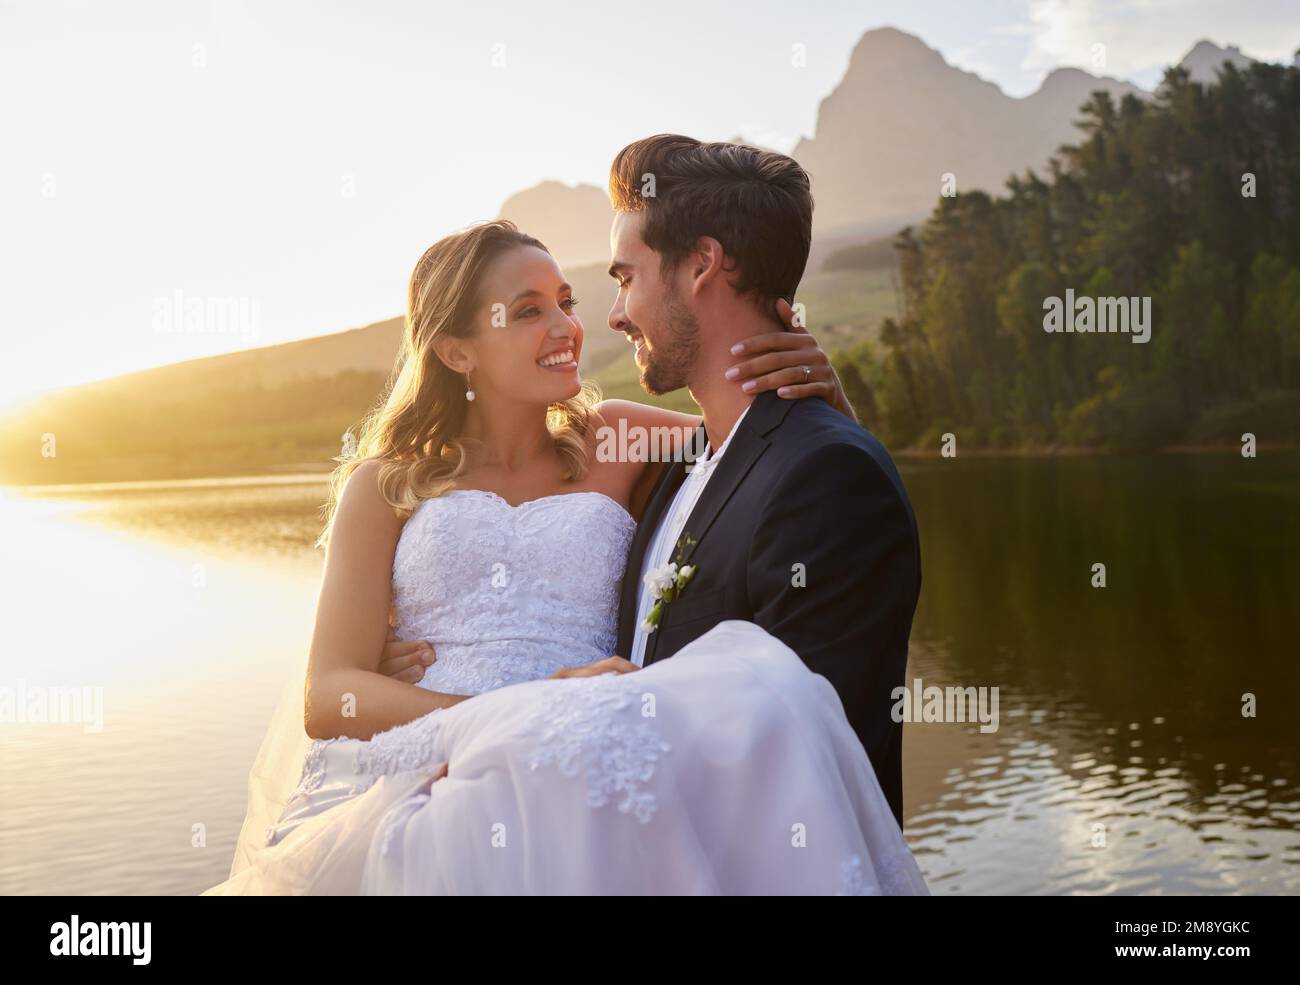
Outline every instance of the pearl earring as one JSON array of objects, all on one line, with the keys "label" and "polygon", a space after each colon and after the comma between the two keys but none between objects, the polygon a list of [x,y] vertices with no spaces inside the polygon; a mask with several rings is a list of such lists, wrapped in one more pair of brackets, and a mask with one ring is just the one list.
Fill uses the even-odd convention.
[{"label": "pearl earring", "polygon": [[472,388],[470,382],[468,372],[466,375],[467,389],[465,395],[466,400],[469,402],[473,402],[476,397],[475,391]]}]

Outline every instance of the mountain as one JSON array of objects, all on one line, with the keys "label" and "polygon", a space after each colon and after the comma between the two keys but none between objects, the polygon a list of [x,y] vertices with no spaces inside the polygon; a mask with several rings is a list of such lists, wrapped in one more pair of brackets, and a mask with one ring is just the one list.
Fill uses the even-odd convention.
[{"label": "mountain", "polygon": [[555,181],[545,181],[510,196],[501,207],[500,217],[512,220],[519,228],[542,241],[563,267],[568,268],[594,264],[608,265],[609,259],[609,237],[613,213],[607,194],[603,189],[587,184],[568,185]]},{"label": "mountain", "polygon": [[816,233],[820,235],[858,228],[864,236],[914,221],[933,208],[944,174],[954,174],[958,192],[976,189],[999,192],[1009,174],[1041,167],[1059,146],[1076,138],[1075,114],[1093,90],[1103,89],[1116,98],[1142,92],[1132,84],[1068,68],[1051,72],[1037,92],[1021,100],[1008,96],[995,84],[948,64],[940,53],[912,35],[890,28],[868,31],[855,47],[842,82],[820,104],[814,137],[800,141],[792,153],[811,173],[817,202]]},{"label": "mountain", "polygon": [[[1008,96],[995,84],[948,64],[941,54],[914,36],[889,27],[866,32],[856,45],[841,83],[820,104],[814,136],[800,141],[791,154],[812,173],[816,204],[812,270],[834,250],[893,232],[924,217],[935,204],[943,174],[954,174],[958,192],[978,189],[999,194],[1008,176],[1043,167],[1062,144],[1078,142],[1077,112],[1095,90],[1105,90],[1117,101],[1127,94],[1146,97],[1151,94],[1130,83],[1067,67],[1049,72],[1035,93],[1020,99]],[[605,191],[596,187],[547,181],[513,195],[500,212],[544,241],[565,267],[607,262],[610,209]],[[1213,83],[1224,60],[1242,68],[1253,61],[1234,46],[1223,48],[1203,39],[1180,62],[1197,82]],[[762,146],[737,135],[732,141]]]},{"label": "mountain", "polygon": [[1254,60],[1243,54],[1238,47],[1231,45],[1224,49],[1207,40],[1201,40],[1184,56],[1178,65],[1188,71],[1191,81],[1212,84],[1217,81],[1217,75],[1224,62],[1228,62],[1240,70],[1249,66]]}]

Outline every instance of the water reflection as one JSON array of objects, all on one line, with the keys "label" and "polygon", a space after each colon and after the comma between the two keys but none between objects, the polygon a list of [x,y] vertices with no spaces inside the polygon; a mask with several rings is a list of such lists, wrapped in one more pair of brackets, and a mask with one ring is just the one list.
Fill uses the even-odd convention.
[{"label": "water reflection", "polygon": [[[1004,725],[993,737],[960,725],[910,725],[906,740],[909,834],[936,892],[1293,892],[1300,887],[1300,722],[1291,711],[1299,680],[1291,622],[1300,590],[1297,561],[1300,458],[1263,461],[1192,455],[1154,459],[977,460],[918,464],[904,470],[922,530],[925,585],[916,623],[909,675],[937,684],[999,685]],[[1107,588],[1092,588],[1092,565],[1106,564]],[[1242,717],[1242,695],[1258,699],[1258,717]]]},{"label": "water reflection", "polygon": [[[172,544],[149,517],[166,517],[174,489],[158,494],[81,491],[46,499],[0,497],[0,541],[6,545],[6,564],[0,570],[0,594],[5,600],[0,686],[103,688],[104,731],[90,734],[76,723],[0,723],[0,893],[192,893],[224,877],[242,816],[245,774],[289,668],[300,660],[310,627],[316,585],[311,551],[300,544],[298,560],[279,557],[274,540],[260,544],[229,527],[229,515],[221,509],[207,522],[202,509],[189,512],[189,537]],[[120,528],[95,522],[111,514]],[[131,505],[106,506],[123,494]],[[225,557],[242,549],[242,562]],[[257,486],[239,493],[255,499]]]}]

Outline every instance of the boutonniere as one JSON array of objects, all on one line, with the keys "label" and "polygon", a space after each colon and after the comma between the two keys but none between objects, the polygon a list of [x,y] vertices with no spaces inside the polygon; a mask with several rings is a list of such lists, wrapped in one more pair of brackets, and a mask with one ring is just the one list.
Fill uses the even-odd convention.
[{"label": "boutonniere", "polygon": [[653,606],[640,626],[648,633],[655,631],[667,606],[677,598],[696,572],[697,566],[684,563],[697,541],[685,532],[676,544],[676,560],[650,570],[644,577],[644,582],[654,600]]}]

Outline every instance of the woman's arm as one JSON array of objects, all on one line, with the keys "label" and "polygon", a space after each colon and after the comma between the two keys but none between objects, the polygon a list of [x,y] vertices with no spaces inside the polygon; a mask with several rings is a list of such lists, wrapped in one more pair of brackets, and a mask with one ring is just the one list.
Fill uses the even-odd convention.
[{"label": "woman's arm", "polygon": [[327,548],[324,574],[311,646],[305,698],[305,728],[311,738],[349,737],[362,739],[464,700],[465,696],[437,693],[394,680],[377,671],[387,635],[393,559],[403,522],[382,497],[378,485],[379,462],[367,461],[358,466],[349,478],[340,497]]},{"label": "woman's arm", "polygon": [[594,421],[598,435],[608,428],[612,434],[619,434],[620,422],[626,422],[626,433],[631,434],[638,431],[647,436],[647,443],[654,442],[654,450],[644,459],[633,459],[619,455],[607,461],[595,455],[600,467],[618,473],[618,484],[628,503],[629,512],[635,519],[640,520],[664,462],[671,461],[688,441],[702,422],[702,416],[677,412],[623,399],[608,399],[600,402],[595,409]]}]

